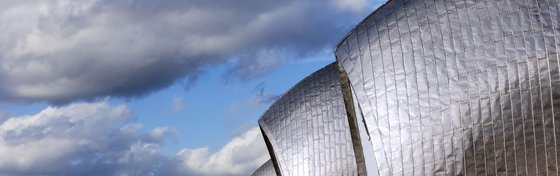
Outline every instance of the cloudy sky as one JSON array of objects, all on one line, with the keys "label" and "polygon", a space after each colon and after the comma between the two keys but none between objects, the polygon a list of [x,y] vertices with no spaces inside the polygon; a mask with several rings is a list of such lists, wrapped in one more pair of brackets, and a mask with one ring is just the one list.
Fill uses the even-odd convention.
[{"label": "cloudy sky", "polygon": [[383,2],[368,0],[210,0],[1,0],[0,8],[0,175],[248,175],[269,158],[256,120],[277,97],[310,73],[334,61],[332,51],[339,40],[356,24]]}]

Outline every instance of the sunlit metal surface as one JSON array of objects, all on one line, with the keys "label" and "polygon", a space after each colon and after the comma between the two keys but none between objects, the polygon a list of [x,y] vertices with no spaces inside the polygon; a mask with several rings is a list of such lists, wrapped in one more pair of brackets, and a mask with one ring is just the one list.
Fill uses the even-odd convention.
[{"label": "sunlit metal surface", "polygon": [[378,171],[376,160],[373,150],[373,145],[368,141],[372,140],[368,133],[367,132],[366,123],[362,112],[356,100],[355,94],[351,94],[353,95],[353,100],[355,108],[356,106],[355,110],[357,114],[356,118],[359,123],[358,125],[359,125],[361,144],[363,147],[363,151],[362,151],[365,158],[365,165],[367,169],[367,175],[372,176],[377,176],[379,172]]},{"label": "sunlit metal surface", "polygon": [[296,85],[286,93],[265,112],[259,121],[260,126],[267,141],[273,160],[275,159],[281,175],[358,175],[358,170],[350,128],[343,100],[337,64],[331,64],[307,77]]},{"label": "sunlit metal surface", "polygon": [[274,166],[272,160],[269,160],[266,162],[253,173],[252,176],[275,176],[278,174],[276,174]]},{"label": "sunlit metal surface", "polygon": [[560,76],[559,71],[560,17],[558,0],[539,1],[531,0],[392,0],[377,10],[350,33],[336,49],[337,58],[346,72],[366,122],[380,175],[558,175],[559,158],[558,151],[560,116]]}]

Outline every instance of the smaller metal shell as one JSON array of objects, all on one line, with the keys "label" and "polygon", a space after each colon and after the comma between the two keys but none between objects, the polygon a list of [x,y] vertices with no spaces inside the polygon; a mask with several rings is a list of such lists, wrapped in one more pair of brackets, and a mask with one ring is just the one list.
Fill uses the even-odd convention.
[{"label": "smaller metal shell", "polygon": [[273,159],[277,161],[279,174],[284,175],[357,175],[358,170],[350,132],[348,119],[343,99],[337,64],[331,64],[307,77],[292,88],[270,107],[259,120],[259,124],[263,132]]},{"label": "smaller metal shell", "polygon": [[269,160],[266,162],[255,171],[252,175],[253,176],[274,176],[278,175],[276,174],[272,160]]}]

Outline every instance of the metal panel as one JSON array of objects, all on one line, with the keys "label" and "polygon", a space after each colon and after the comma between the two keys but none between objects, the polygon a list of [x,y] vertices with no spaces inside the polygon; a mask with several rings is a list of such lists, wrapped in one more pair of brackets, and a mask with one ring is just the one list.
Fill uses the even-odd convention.
[{"label": "metal panel", "polygon": [[559,175],[558,151],[560,114],[560,74],[559,69],[560,17],[558,0],[539,1],[529,0],[391,0],[374,12],[362,22],[340,43],[335,52],[337,59],[345,70],[367,124],[380,175]]},{"label": "metal panel", "polygon": [[[363,146],[363,150],[362,150],[365,160],[364,158],[365,165],[367,169],[367,175],[372,176],[377,176],[379,172],[378,171],[376,159],[374,155],[373,148],[374,147],[372,143],[371,142],[372,140],[368,133],[366,122],[365,122],[363,114],[356,99],[354,91],[350,91],[352,96],[352,100],[353,106],[356,113],[356,120],[358,121],[360,136],[361,145]],[[373,125],[368,125],[371,126]]]},{"label": "metal panel", "polygon": [[272,160],[269,160],[266,162],[253,173],[252,176],[275,176],[277,175],[273,164]]},{"label": "metal panel", "polygon": [[349,123],[343,100],[339,74],[337,65],[333,63],[305,78],[286,93],[265,112],[259,121],[260,126],[269,145],[269,150],[277,164],[280,175],[358,175],[358,169]]}]

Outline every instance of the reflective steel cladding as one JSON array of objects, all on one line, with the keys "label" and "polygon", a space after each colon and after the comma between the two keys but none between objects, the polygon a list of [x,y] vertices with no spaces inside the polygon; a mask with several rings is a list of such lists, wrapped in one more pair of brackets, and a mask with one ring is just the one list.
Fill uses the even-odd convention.
[{"label": "reflective steel cladding", "polygon": [[559,0],[540,1],[530,0],[519,1],[505,0],[393,0],[379,8],[355,28],[340,44],[335,53],[347,75],[365,118],[369,135],[375,140],[371,140],[380,175],[558,175],[558,151],[560,116],[560,81],[558,55],[560,39]]},{"label": "reflective steel cladding", "polygon": [[272,164],[278,175],[555,175],[559,175],[560,111],[560,74],[559,65],[560,27],[560,0],[392,0],[379,8],[353,29],[340,43],[336,49],[337,65],[332,64],[306,78],[289,91],[264,114],[259,122],[271,154]]},{"label": "reflective steel cladding", "polygon": [[348,120],[343,100],[337,64],[331,64],[312,74],[293,87],[271,106],[262,116],[259,123],[271,154],[273,162],[277,165],[277,171],[282,175],[357,175],[357,167]]}]

